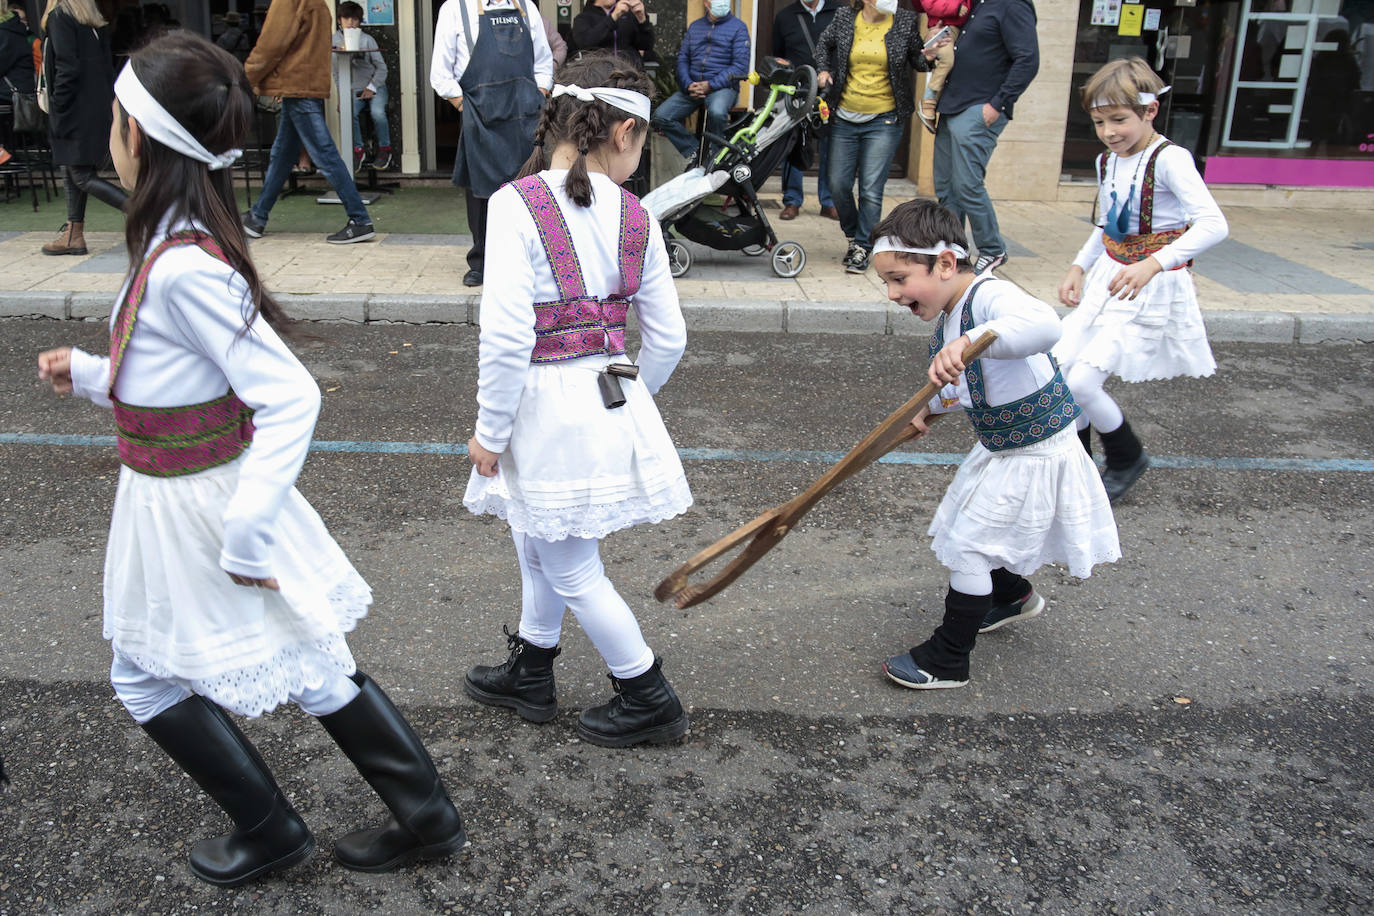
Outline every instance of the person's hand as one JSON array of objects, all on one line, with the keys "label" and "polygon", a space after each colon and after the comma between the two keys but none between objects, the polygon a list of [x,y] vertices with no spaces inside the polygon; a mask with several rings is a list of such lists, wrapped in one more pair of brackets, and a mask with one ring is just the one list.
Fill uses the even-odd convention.
[{"label": "person's hand", "polygon": [[985,103],[982,109],[982,115],[985,125],[990,127],[997,119],[1001,115],[1000,111],[989,104]]},{"label": "person's hand", "polygon": [[39,379],[50,382],[54,392],[60,395],[70,394],[73,389],[71,374],[71,346],[64,346],[40,353],[37,359]]},{"label": "person's hand", "polygon": [[931,61],[935,60],[941,50],[951,43],[951,39],[947,33],[939,42],[932,46],[923,48],[923,53],[927,60]]},{"label": "person's hand", "polygon": [[248,587],[259,587],[268,589],[274,591],[280,591],[280,586],[276,579],[271,577],[258,579],[244,576],[232,573],[227,573],[233,582],[238,585]]},{"label": "person's hand", "polygon": [[469,441],[467,448],[469,458],[480,476],[491,477],[496,476],[498,464],[499,454],[491,451],[482,446],[474,436]]},{"label": "person's hand", "polygon": [[635,17],[638,22],[643,23],[647,20],[647,14],[642,0],[630,0],[629,4],[629,8],[631,12]]},{"label": "person's hand", "polygon": [[363,100],[369,100],[375,96],[376,92],[371,89],[365,88],[359,92],[359,98]]},{"label": "person's hand", "polygon": [[963,354],[966,348],[972,344],[968,335],[962,335],[943,347],[932,360],[928,370],[928,376],[932,382],[943,385],[955,384],[965,368]]},{"label": "person's hand", "polygon": [[632,9],[629,0],[618,0],[613,6],[610,15],[611,19],[617,19],[622,15]]},{"label": "person's hand", "polygon": [[545,98],[549,98],[551,94],[551,90],[540,87],[539,91]]},{"label": "person's hand", "polygon": [[709,92],[709,81],[697,81],[690,84],[688,88],[691,96],[697,98],[705,98]]},{"label": "person's hand", "polygon": [[1114,297],[1133,300],[1140,291],[1153,277],[1162,271],[1162,265],[1151,255],[1144,260],[1122,268],[1108,285],[1108,292]]},{"label": "person's hand", "polygon": [[909,424],[916,432],[912,437],[912,441],[920,439],[930,431],[929,426],[929,406],[927,405],[921,408]]},{"label": "person's hand", "polygon": [[1075,307],[1080,303],[1084,284],[1084,273],[1081,267],[1077,265],[1072,265],[1058,288],[1058,298],[1061,303],[1069,307]]},{"label": "person's hand", "polygon": [[463,109],[463,96],[456,96],[458,97],[451,98],[447,100],[457,111],[461,113]]},{"label": "person's hand", "polygon": [[820,71],[817,75],[817,83],[819,88],[824,89],[829,88],[832,83],[832,78],[831,73],[828,71]]}]

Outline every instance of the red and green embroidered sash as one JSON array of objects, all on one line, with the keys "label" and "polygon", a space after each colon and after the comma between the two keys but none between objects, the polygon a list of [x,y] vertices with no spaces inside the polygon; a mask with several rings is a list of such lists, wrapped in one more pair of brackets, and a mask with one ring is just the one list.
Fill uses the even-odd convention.
[{"label": "red and green embroidered sash", "polygon": [[531,356],[531,363],[552,363],[596,354],[619,355],[625,353],[625,329],[630,300],[641,284],[649,233],[648,213],[633,194],[621,188],[619,263],[622,287],[618,293],[601,299],[587,295],[580,265],[565,218],[549,186],[537,175],[512,182],[534,219],[559,292],[559,300],[534,303],[536,341]]},{"label": "red and green embroidered sash", "polygon": [[214,400],[198,404],[163,408],[129,405],[114,398],[114,386],[143,301],[152,267],[160,255],[173,247],[196,245],[227,264],[221,249],[209,235],[192,231],[171,233],[149,253],[131,282],[111,331],[109,395],[113,404],[120,461],[134,471],[154,476],[179,476],[195,473],[235,460],[253,440],[252,411],[231,390]]},{"label": "red and green embroidered sash", "polygon": [[[1154,148],[1145,165],[1141,184],[1138,234],[1128,235],[1118,243],[1104,233],[1103,242],[1108,255],[1117,262],[1127,264],[1143,261],[1183,235],[1187,227],[1157,232],[1153,231],[1153,206],[1156,184],[1155,169],[1158,156],[1163,149],[1173,144],[1166,139]],[[1101,184],[1106,182],[1108,154],[1104,153],[1099,159],[1099,177]],[[1192,266],[1192,260],[1170,269],[1175,270]]]}]

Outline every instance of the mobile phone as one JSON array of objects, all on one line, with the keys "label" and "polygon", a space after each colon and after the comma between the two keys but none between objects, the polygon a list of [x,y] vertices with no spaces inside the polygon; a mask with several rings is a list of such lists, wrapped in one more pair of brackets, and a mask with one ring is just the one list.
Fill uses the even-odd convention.
[{"label": "mobile phone", "polygon": [[942,40],[952,32],[950,26],[946,25],[932,35],[924,42],[923,47],[925,50],[931,48]]}]

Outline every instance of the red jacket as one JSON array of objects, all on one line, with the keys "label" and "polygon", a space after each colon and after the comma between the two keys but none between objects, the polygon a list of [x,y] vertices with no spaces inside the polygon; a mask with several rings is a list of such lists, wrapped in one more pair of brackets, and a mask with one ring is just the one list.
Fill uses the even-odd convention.
[{"label": "red jacket", "polygon": [[966,23],[969,17],[973,0],[919,0],[918,4],[919,10],[928,16],[928,28],[938,28],[945,25],[961,27]]}]

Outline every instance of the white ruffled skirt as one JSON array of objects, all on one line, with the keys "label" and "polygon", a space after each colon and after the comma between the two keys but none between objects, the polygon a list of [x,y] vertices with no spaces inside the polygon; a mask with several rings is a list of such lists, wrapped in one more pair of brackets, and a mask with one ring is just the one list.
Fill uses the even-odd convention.
[{"label": "white ruffled skirt", "polygon": [[570,537],[597,538],[645,522],[656,523],[683,513],[693,501],[678,454],[650,393],[640,380],[620,379],[627,401],[621,408],[606,410],[598,390],[597,375],[608,361],[603,357],[530,367],[507,450],[500,456],[497,475],[488,479],[472,471],[463,504],[475,514],[492,514],[506,520],[513,530],[553,542]]},{"label": "white ruffled skirt", "polygon": [[1093,566],[1121,558],[1116,524],[1099,474],[1072,427],[1049,438],[1025,447],[994,452],[977,443],[961,465],[936,512],[927,534],[933,537],[932,548],[941,564],[952,571],[978,575],[1000,567],[1026,577],[1048,562],[1064,564],[1075,577],[1087,578]]},{"label": "white ruffled skirt", "polygon": [[344,637],[369,610],[371,590],[329,534],[318,514],[293,487],[278,516],[271,564],[281,591],[235,585],[218,564],[223,541],[222,517],[237,484],[241,460],[191,475],[161,478],[122,468],[111,522],[104,577],[104,635],[117,653],[151,675],[180,683],[225,708],[246,716],[257,716],[288,700],[288,695],[319,686],[336,673],[352,674],[356,667]]},{"label": "white ruffled skirt", "polygon": [[1080,361],[1131,382],[1186,376],[1195,377],[1212,375],[1217,368],[1207,337],[1190,270],[1186,268],[1158,273],[1133,300],[1114,298],[1107,291],[1108,284],[1124,266],[1104,252],[1087,272],[1081,303],[1062,320],[1062,336],[1051,352],[1066,367]]}]

